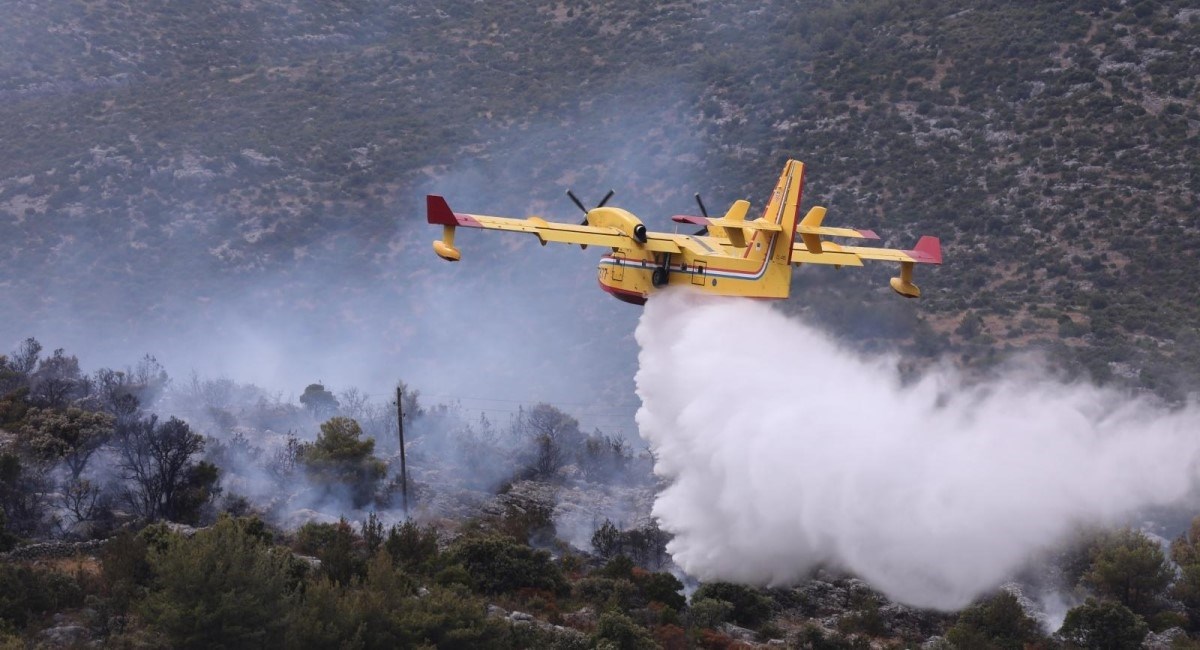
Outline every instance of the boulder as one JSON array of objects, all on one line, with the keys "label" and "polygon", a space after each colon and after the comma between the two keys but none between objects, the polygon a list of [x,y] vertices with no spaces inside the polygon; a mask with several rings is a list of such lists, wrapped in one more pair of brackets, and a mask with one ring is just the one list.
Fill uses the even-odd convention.
[{"label": "boulder", "polygon": [[81,625],[71,624],[63,624],[44,630],[40,633],[41,643],[39,647],[56,648],[68,648],[81,646],[91,638],[91,633],[89,629]]},{"label": "boulder", "polygon": [[530,624],[535,621],[534,617],[530,614],[518,611],[513,611],[508,615],[508,619],[515,624],[518,623]]},{"label": "boulder", "polygon": [[584,607],[576,611],[565,614],[563,618],[565,624],[570,627],[581,630],[591,630],[595,628],[598,618],[594,610],[588,607]]},{"label": "boulder", "polygon": [[1147,634],[1140,647],[1143,650],[1171,650],[1177,640],[1183,639],[1187,639],[1187,633],[1181,628],[1177,627],[1173,627],[1157,634],[1152,632]]},{"label": "boulder", "polygon": [[728,622],[724,622],[719,627],[720,631],[732,638],[740,641],[753,643],[758,635],[752,630],[738,626]]}]

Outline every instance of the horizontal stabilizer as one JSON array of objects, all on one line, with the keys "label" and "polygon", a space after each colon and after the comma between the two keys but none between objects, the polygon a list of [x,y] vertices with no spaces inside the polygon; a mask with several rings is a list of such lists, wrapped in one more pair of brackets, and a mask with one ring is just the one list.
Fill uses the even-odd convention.
[{"label": "horizontal stabilizer", "polygon": [[871,230],[833,227],[824,227],[812,228],[801,226],[797,232],[802,235],[809,234],[820,236],[827,236],[857,238],[876,240],[880,239],[878,235]]},{"label": "horizontal stabilizer", "polygon": [[[830,227],[825,227],[821,225],[827,212],[826,208],[822,206],[813,206],[801,221],[796,230],[797,234],[807,241],[804,235],[817,236],[815,237],[827,236],[872,239],[880,239],[874,231],[861,229]],[[817,244],[809,247],[819,249],[821,245]]]},{"label": "horizontal stabilizer", "polygon": [[685,215],[674,215],[671,220],[680,223],[685,223],[703,226],[712,226],[730,229],[731,228],[758,231],[780,232],[783,228],[778,224],[763,220],[756,220],[748,221],[725,218],[716,219]]},{"label": "horizontal stabilizer", "polygon": [[758,220],[748,221],[725,218],[710,220],[710,225],[729,229],[733,228],[754,231],[781,232],[782,228],[779,224],[763,220]]}]

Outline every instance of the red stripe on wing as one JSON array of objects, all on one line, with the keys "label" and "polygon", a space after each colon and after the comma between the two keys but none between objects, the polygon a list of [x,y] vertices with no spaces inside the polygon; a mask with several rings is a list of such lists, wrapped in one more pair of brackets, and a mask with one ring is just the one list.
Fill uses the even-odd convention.
[{"label": "red stripe on wing", "polygon": [[469,214],[452,212],[443,196],[436,195],[427,195],[427,219],[429,224],[448,226],[481,227],[480,223]]}]

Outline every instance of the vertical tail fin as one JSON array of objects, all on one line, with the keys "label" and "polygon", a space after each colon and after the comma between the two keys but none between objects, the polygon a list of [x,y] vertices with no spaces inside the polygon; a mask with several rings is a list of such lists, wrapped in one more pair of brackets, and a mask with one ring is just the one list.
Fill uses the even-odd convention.
[{"label": "vertical tail fin", "polygon": [[804,163],[794,160],[788,160],[780,177],[764,215],[764,219],[778,223],[783,230],[775,236],[771,256],[772,263],[787,265],[790,269],[792,247],[799,215],[799,207],[803,191]]},{"label": "vertical tail fin", "polygon": [[781,174],[760,221],[779,225],[779,230],[755,229],[753,239],[747,243],[746,258],[760,262],[760,274],[755,291],[755,295],[774,298],[785,298],[789,296],[792,273],[791,263],[792,245],[798,224],[798,212],[803,188],[804,164],[795,160],[788,160]]}]

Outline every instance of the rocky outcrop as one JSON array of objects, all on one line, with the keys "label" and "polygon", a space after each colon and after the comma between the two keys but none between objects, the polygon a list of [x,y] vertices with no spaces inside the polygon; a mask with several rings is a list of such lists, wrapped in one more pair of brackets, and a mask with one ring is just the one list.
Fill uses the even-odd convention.
[{"label": "rocky outcrop", "polygon": [[557,647],[578,647],[586,642],[587,636],[578,630],[540,620],[528,613],[517,611],[509,612],[503,608],[490,603],[487,607],[487,617],[495,619],[501,619],[516,627],[527,626],[536,628],[544,635],[550,639],[560,641],[553,644]]},{"label": "rocky outcrop", "polygon": [[1170,650],[1175,647],[1176,642],[1187,638],[1186,632],[1181,628],[1177,627],[1173,627],[1157,634],[1152,632],[1147,635],[1140,646],[1141,650]]},{"label": "rocky outcrop", "polygon": [[838,577],[822,572],[815,578],[793,588],[782,596],[785,600],[792,601],[805,616],[818,620],[826,629],[838,629],[840,622],[846,617],[860,615],[865,608],[876,608],[879,619],[889,635],[908,639],[923,638],[940,632],[946,615],[891,602],[860,579]]},{"label": "rocky outcrop", "polygon": [[85,626],[74,624],[63,624],[41,631],[38,636],[40,640],[38,647],[47,648],[71,648],[80,647],[89,641],[92,637],[92,632]]}]

